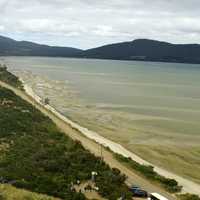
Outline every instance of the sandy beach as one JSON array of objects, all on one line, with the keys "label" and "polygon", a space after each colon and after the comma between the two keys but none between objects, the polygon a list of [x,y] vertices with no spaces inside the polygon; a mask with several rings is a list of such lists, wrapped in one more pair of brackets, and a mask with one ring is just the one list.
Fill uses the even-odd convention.
[{"label": "sandy beach", "polygon": [[78,124],[72,121],[58,112],[56,109],[49,105],[43,105],[42,100],[39,96],[34,93],[32,89],[28,85],[24,84],[25,92],[33,98],[40,104],[44,106],[58,117],[68,124],[74,129],[78,131],[85,136],[90,139],[95,141],[95,142],[108,148],[115,153],[117,153],[125,157],[129,157],[133,160],[141,164],[153,166],[156,172],[166,177],[176,179],[179,183],[179,184],[183,186],[183,188],[182,193],[187,192],[196,194],[200,195],[200,185],[197,184],[191,181],[184,178],[159,167],[158,167],[147,161],[141,158],[135,154],[129,151],[121,145],[103,137],[97,133],[86,128],[81,126]]}]

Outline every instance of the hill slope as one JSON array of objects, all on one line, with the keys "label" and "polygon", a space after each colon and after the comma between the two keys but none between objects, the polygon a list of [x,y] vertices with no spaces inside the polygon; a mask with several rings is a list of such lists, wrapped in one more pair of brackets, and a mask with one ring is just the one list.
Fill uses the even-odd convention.
[{"label": "hill slope", "polygon": [[107,45],[91,49],[85,50],[67,47],[62,47],[43,45],[31,42],[25,41],[17,41],[6,37],[0,36],[0,56],[38,56],[61,57],[65,57],[88,58],[107,59],[126,60],[155,61],[166,62],[191,63],[200,63],[200,44],[173,44],[165,42],[155,41],[157,40],[140,39],[128,42],[119,43]]},{"label": "hill slope", "polygon": [[28,190],[18,189],[10,185],[3,184],[1,185],[0,186],[0,199],[3,200],[17,200],[15,199],[24,200],[60,200],[57,198],[55,198],[40,194],[27,191]]},{"label": "hill slope", "polygon": [[39,44],[25,41],[17,41],[6,37],[0,36],[0,56],[53,56],[70,57],[76,55],[76,54],[81,52],[82,50],[74,48],[66,47],[60,47],[44,45]]},{"label": "hill slope", "polygon": [[200,45],[196,44],[187,44],[183,45],[179,44],[174,44],[152,40],[143,39],[140,39],[129,42],[126,42],[113,44],[104,46],[98,48],[90,49],[81,53],[83,57],[92,58],[110,59],[125,60],[134,60],[153,61],[170,62],[193,63],[200,63]]}]

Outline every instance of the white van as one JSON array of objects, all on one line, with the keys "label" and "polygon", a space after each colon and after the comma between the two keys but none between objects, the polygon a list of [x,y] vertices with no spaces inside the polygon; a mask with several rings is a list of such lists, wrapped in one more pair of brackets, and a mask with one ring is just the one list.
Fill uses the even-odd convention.
[{"label": "white van", "polygon": [[151,193],[149,198],[147,199],[150,200],[168,200],[168,199],[157,193]]}]

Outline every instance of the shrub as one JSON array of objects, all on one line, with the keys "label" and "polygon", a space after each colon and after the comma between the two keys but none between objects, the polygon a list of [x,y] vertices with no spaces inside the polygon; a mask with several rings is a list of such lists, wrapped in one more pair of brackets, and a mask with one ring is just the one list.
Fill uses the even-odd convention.
[{"label": "shrub", "polygon": [[200,200],[200,197],[197,195],[187,193],[187,194],[176,195],[178,196],[178,199],[183,200]]},{"label": "shrub", "polygon": [[182,188],[182,186],[179,186],[177,181],[173,179],[170,179],[160,175],[156,172],[154,171],[154,167],[152,166],[142,165],[134,161],[130,158],[125,158],[124,156],[117,154],[115,154],[115,156],[119,161],[127,163],[131,168],[139,172],[140,174],[153,181],[155,181],[159,183],[161,185],[169,192],[173,193],[180,192]]},{"label": "shrub", "polygon": [[1,193],[0,196],[0,200],[6,200],[6,199]]}]

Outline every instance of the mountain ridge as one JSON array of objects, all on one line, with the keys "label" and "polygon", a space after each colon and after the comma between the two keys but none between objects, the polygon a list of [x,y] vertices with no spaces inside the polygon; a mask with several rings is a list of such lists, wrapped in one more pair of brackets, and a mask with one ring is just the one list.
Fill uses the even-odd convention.
[{"label": "mountain ridge", "polygon": [[132,60],[149,61],[169,62],[192,63],[200,63],[200,44],[174,44],[166,42],[153,40],[143,39],[138,39],[130,42],[125,42],[113,44],[87,50],[81,53],[84,57],[93,58],[115,59],[120,60]]},{"label": "mountain ridge", "polygon": [[70,47],[48,46],[50,45],[40,44],[36,43],[27,41],[18,41],[4,36],[0,36],[0,56],[55,56],[68,57],[76,55],[76,54],[81,52],[83,50],[79,49]]},{"label": "mountain ridge", "polygon": [[159,41],[151,39],[138,39],[130,41],[110,44],[105,45],[98,47],[85,50],[70,47],[66,47],[52,46],[26,41],[20,41],[14,40],[8,37],[0,36],[0,56],[38,56],[61,57],[89,58],[100,59],[127,60],[149,61],[160,62],[168,62],[185,63],[189,63],[200,64],[200,44],[175,44],[163,41]]}]

